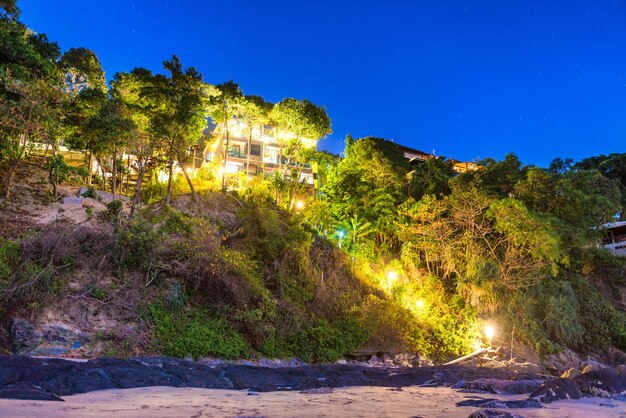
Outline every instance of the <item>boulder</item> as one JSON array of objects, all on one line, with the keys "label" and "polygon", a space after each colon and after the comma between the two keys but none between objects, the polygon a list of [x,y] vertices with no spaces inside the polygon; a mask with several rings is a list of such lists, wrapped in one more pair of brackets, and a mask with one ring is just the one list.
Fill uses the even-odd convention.
[{"label": "boulder", "polygon": [[409,361],[409,355],[405,353],[400,353],[402,354],[396,354],[393,358],[393,364],[398,366],[407,367],[411,366],[410,362]]},{"label": "boulder", "polygon": [[580,375],[581,373],[581,371],[579,369],[575,368],[571,368],[562,373],[560,377],[563,378],[572,379]]},{"label": "boulder", "polygon": [[560,376],[568,369],[559,362],[555,360],[546,360],[541,363],[542,366],[549,372],[553,375],[556,376]]},{"label": "boulder", "polygon": [[575,381],[568,379],[558,378],[546,382],[543,384],[529,395],[529,400],[536,400],[542,402],[549,402],[566,399],[580,399],[582,395],[578,385]]},{"label": "boulder", "polygon": [[34,400],[58,401],[62,401],[64,400],[54,393],[47,392],[39,387],[32,384],[24,383],[18,383],[1,387],[0,388],[0,398],[11,399]]},{"label": "boulder", "polygon": [[593,370],[587,373],[582,374],[575,379],[581,391],[582,392],[594,396],[609,398],[615,395],[620,395],[626,391],[626,376],[620,375],[609,369],[601,369],[599,370]]},{"label": "boulder", "polygon": [[476,379],[472,381],[459,383],[460,388],[498,394],[521,394],[530,393],[540,387],[545,381],[537,379],[525,380],[512,380],[490,379],[486,379]]},{"label": "boulder", "polygon": [[368,361],[369,364],[380,365],[383,363],[381,359],[376,355],[372,355]]},{"label": "boulder", "polygon": [[603,363],[589,359],[584,361],[580,363],[580,370],[581,368],[583,374],[588,373],[592,371],[606,370],[610,370],[611,368],[607,365]]},{"label": "boulder", "polygon": [[538,374],[543,371],[541,367],[536,364],[532,363],[524,363],[510,362],[505,365],[510,370],[520,373],[534,374]]},{"label": "boulder", "polygon": [[483,409],[476,411],[469,415],[468,418],[524,418],[523,416],[518,414],[509,412],[496,410],[492,409]]},{"label": "boulder", "polygon": [[42,334],[36,330],[35,324],[23,318],[14,318],[11,322],[11,338],[13,342],[13,348],[16,354],[28,354],[42,343]]}]

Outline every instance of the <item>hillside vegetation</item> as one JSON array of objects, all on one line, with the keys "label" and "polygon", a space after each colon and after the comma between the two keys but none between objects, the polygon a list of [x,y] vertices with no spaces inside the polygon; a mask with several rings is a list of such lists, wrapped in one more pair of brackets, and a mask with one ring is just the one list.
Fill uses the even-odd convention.
[{"label": "hillside vegetation", "polygon": [[[567,347],[583,352],[626,347],[624,300],[625,261],[599,248],[603,224],[625,216],[626,154],[601,155],[578,161],[557,159],[547,168],[524,165],[515,155],[478,161],[478,170],[457,174],[446,157],[410,162],[393,142],[380,138],[347,139],[343,158],[304,146],[333,132],[325,109],[305,99],[286,98],[275,104],[244,93],[236,83],[208,84],[194,67],[184,67],[176,55],[163,62],[164,75],[140,67],[107,80],[95,52],[81,47],[62,52],[56,43],[21,24],[15,2],[0,3],[0,161],[0,181],[3,192],[0,209],[0,305],[4,350],[30,353],[50,335],[72,348],[74,355],[128,355],[152,353],[177,356],[294,357],[326,362],[356,352],[410,352],[437,359],[465,354],[489,342],[482,329],[490,324],[500,342],[520,341],[547,355]],[[228,174],[229,121],[235,121],[247,135],[266,126],[291,134],[280,139],[282,157],[270,175]],[[306,163],[316,163],[320,188],[299,181]],[[221,143],[221,162],[207,162],[206,143]],[[214,134],[208,133],[208,119],[223,126]],[[63,197],[77,196],[80,185],[86,188],[80,200],[63,201]]]}]

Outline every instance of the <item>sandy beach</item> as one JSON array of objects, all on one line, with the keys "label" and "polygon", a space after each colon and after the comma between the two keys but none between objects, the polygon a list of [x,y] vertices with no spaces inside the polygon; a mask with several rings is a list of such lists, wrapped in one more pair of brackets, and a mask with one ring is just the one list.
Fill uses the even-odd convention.
[{"label": "sandy beach", "polygon": [[[519,395],[495,395],[464,393],[449,388],[407,387],[401,389],[368,386],[331,389],[318,389],[300,392],[286,391],[260,393],[243,391],[189,388],[155,387],[105,390],[64,397],[65,402],[30,401],[0,399],[0,416],[5,417],[209,417],[436,417],[466,417],[480,408],[476,407],[457,407],[456,403],[467,399],[492,398],[503,400],[521,399]],[[599,398],[588,398],[574,401],[560,401],[548,404],[542,409],[511,409],[507,410],[529,417],[626,417],[626,402]]]}]

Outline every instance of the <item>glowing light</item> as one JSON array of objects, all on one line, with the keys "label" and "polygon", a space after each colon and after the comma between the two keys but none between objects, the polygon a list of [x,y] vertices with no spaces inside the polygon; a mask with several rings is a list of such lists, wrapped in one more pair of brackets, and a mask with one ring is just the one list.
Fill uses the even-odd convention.
[{"label": "glowing light", "polygon": [[302,210],[304,208],[305,204],[303,201],[299,200],[295,202],[295,206],[297,210]]},{"label": "glowing light", "polygon": [[486,325],[484,329],[484,332],[487,339],[490,340],[492,339],[495,333],[495,331],[494,327],[490,325]]},{"label": "glowing light", "polygon": [[424,308],[424,301],[420,299],[418,299],[417,301],[416,299],[415,305],[418,310],[420,310]]},{"label": "glowing light", "polygon": [[337,233],[338,238],[341,239],[345,236],[345,232],[341,230],[338,230]]},{"label": "glowing light", "polygon": [[158,174],[158,180],[161,184],[162,183],[166,182],[168,178],[168,174],[167,173],[163,171],[159,171]]},{"label": "glowing light", "polygon": [[389,270],[386,275],[388,280],[391,282],[397,280],[398,276],[398,272],[394,270]]}]

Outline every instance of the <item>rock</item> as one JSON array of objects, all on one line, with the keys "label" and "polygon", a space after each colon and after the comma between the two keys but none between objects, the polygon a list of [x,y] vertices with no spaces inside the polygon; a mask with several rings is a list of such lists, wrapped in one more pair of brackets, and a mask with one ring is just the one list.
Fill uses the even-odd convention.
[{"label": "rock", "polygon": [[307,364],[301,360],[296,358],[280,359],[271,359],[263,358],[258,360],[258,366],[262,367],[271,368],[290,368],[299,367]]},{"label": "rock", "polygon": [[575,368],[571,368],[562,373],[561,378],[565,378],[572,379],[580,375],[581,374],[580,370],[579,370]]},{"label": "rock", "polygon": [[508,369],[519,373],[538,374],[542,372],[542,368],[536,364],[532,363],[522,363],[510,362],[505,365]]},{"label": "rock", "polygon": [[340,359],[336,361],[335,364],[341,365],[345,365],[348,364],[347,360],[343,359]]},{"label": "rock", "polygon": [[379,365],[383,363],[381,359],[377,356],[376,355],[372,355],[368,361],[369,364],[372,364]]},{"label": "rock", "polygon": [[612,369],[608,366],[600,362],[588,359],[588,360],[583,361],[580,365],[583,374],[588,373],[592,371],[605,370],[607,370]]},{"label": "rock", "polygon": [[387,354],[383,354],[381,358],[382,361],[384,365],[389,366],[395,365],[394,364],[394,356]]},{"label": "rock", "polygon": [[546,382],[529,395],[529,400],[536,400],[542,402],[550,402],[565,399],[579,399],[582,397],[581,392],[576,382],[569,379],[558,378]]},{"label": "rock", "polygon": [[617,366],[616,370],[617,374],[622,376],[626,376],[626,364],[621,364]]},{"label": "rock", "polygon": [[33,323],[23,318],[13,318],[11,325],[11,336],[13,343],[13,349],[18,354],[22,354],[29,353],[38,346],[39,346],[42,340],[42,336],[41,333],[37,332]]},{"label": "rock", "polygon": [[509,412],[490,409],[482,409],[477,411],[476,411],[469,415],[468,418],[524,418],[523,416],[518,414]]},{"label": "rock", "polygon": [[221,359],[207,358],[202,357],[198,359],[197,363],[205,365],[212,368],[225,365],[226,363],[225,361]]},{"label": "rock", "polygon": [[533,400],[520,400],[506,401],[490,398],[486,399],[470,399],[466,400],[456,403],[456,406],[474,406],[484,408],[541,408],[543,407],[541,403],[537,401]]},{"label": "rock", "polygon": [[22,318],[13,318],[11,328],[11,334],[13,341],[13,347],[16,354],[47,356],[62,356],[75,347],[80,347],[82,341],[86,341],[90,338],[78,329],[75,329],[61,323],[46,324],[39,328],[31,322]]},{"label": "rock", "polygon": [[82,205],[82,200],[84,200],[80,197],[64,197],[62,203],[65,204],[78,205]]},{"label": "rock", "polygon": [[403,354],[396,354],[393,358],[393,364],[399,366],[406,367],[410,367],[409,359],[409,355],[405,353],[401,353]]},{"label": "rock", "polygon": [[556,376],[560,376],[566,369],[564,366],[557,361],[553,360],[547,360],[542,362],[542,366],[552,374]]},{"label": "rock", "polygon": [[620,375],[609,369],[601,369],[599,370],[593,370],[587,373],[582,374],[575,379],[579,387],[581,392],[594,396],[609,398],[615,395],[620,395],[626,391],[626,376]]},{"label": "rock", "polygon": [[59,401],[63,401],[63,399],[53,393],[49,393],[34,385],[25,383],[19,383],[0,387],[0,398],[11,399],[34,400]]},{"label": "rock", "polygon": [[521,380],[517,381],[511,380],[489,379],[477,379],[469,382],[465,382],[461,388],[497,394],[520,394],[529,393],[535,390],[543,384],[543,380],[535,379],[537,380]]}]

